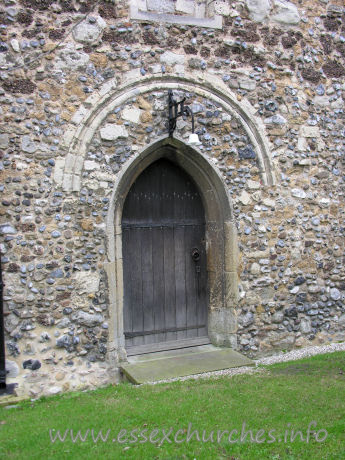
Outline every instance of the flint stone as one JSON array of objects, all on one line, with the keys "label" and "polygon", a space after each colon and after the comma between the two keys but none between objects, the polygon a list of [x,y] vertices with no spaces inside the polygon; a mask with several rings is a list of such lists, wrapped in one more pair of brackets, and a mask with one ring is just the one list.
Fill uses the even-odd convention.
[{"label": "flint stone", "polygon": [[300,292],[302,293],[297,294],[296,298],[296,302],[300,304],[304,304],[305,300],[306,302],[307,294],[304,292]]},{"label": "flint stone", "polygon": [[31,359],[23,362],[23,368],[25,369],[36,370],[40,368],[41,368],[41,364],[39,360],[31,360]]},{"label": "flint stone", "polygon": [[31,140],[29,136],[26,135],[22,137],[21,146],[22,150],[25,152],[32,153],[36,152],[36,151],[38,147],[36,143]]},{"label": "flint stone", "polygon": [[300,285],[301,285],[306,282],[306,279],[304,277],[300,276],[296,278],[294,284],[299,286]]},{"label": "flint stone", "polygon": [[14,378],[18,376],[19,372],[19,367],[16,362],[10,360],[6,360],[6,366],[5,364],[6,370],[6,374],[8,378]]},{"label": "flint stone", "polygon": [[7,148],[9,144],[9,138],[8,134],[0,134],[0,148],[3,149]]},{"label": "flint stone", "polygon": [[250,270],[251,274],[256,275],[260,274],[260,265],[258,263],[254,262],[251,266]]},{"label": "flint stone", "polygon": [[289,317],[297,317],[298,314],[297,309],[296,307],[292,307],[285,310],[285,315]]},{"label": "flint stone", "polygon": [[250,146],[246,146],[246,147],[241,149],[240,147],[238,150],[240,160],[241,159],[254,159],[256,158],[256,154],[252,147]]},{"label": "flint stone", "polygon": [[98,16],[95,22],[91,24],[86,20],[80,23],[73,31],[73,38],[78,42],[86,44],[92,44],[97,42],[101,35],[106,25],[105,21],[99,16]]},{"label": "flint stone", "polygon": [[20,350],[17,343],[8,341],[10,342],[6,342],[6,345],[10,355],[13,356],[18,356],[20,354]]},{"label": "flint stone", "polygon": [[121,125],[113,124],[106,124],[102,129],[101,127],[100,133],[101,139],[110,141],[115,140],[119,138],[128,138],[128,133],[125,127]]},{"label": "flint stone", "polygon": [[270,262],[269,259],[260,259],[259,262],[260,265],[269,265]]},{"label": "flint stone", "polygon": [[331,105],[332,109],[342,109],[344,105],[344,101],[343,98],[340,97],[336,100],[331,102]]},{"label": "flint stone", "polygon": [[275,312],[272,316],[272,321],[275,323],[281,323],[283,321],[284,317],[284,313],[282,311],[279,311]]},{"label": "flint stone", "polygon": [[280,334],[278,333],[270,333],[269,336],[271,344],[275,347],[288,347],[293,345],[295,340],[294,336],[287,333]]},{"label": "flint stone", "polygon": [[41,281],[46,278],[46,274],[42,272],[35,272],[34,277],[34,281]]},{"label": "flint stone", "polygon": [[311,323],[309,319],[306,319],[302,318],[300,324],[300,332],[306,334],[311,332]]},{"label": "flint stone", "polygon": [[307,195],[306,194],[303,190],[298,188],[295,188],[291,190],[292,197],[293,195],[294,197],[303,199],[306,198]]},{"label": "flint stone", "polygon": [[78,323],[88,327],[92,327],[102,323],[104,320],[103,316],[100,314],[90,314],[83,311],[78,312],[72,316],[72,320],[77,322]]},{"label": "flint stone", "polygon": [[13,38],[13,39],[10,40],[10,43],[12,48],[14,52],[19,53],[20,51],[20,46],[18,40]]},{"label": "flint stone", "polygon": [[266,198],[263,201],[263,203],[264,205],[272,208],[275,207],[275,203],[276,204],[274,199]]},{"label": "flint stone", "polygon": [[62,319],[57,326],[60,330],[61,329],[68,327],[71,323],[71,321],[66,317]]},{"label": "flint stone", "polygon": [[312,294],[315,294],[321,291],[321,290],[320,286],[316,285],[312,285],[308,287],[308,292]]},{"label": "flint stone", "polygon": [[34,329],[35,329],[36,326],[32,324],[33,323],[29,320],[24,320],[21,325],[20,328],[23,331],[28,331]]},{"label": "flint stone", "polygon": [[247,312],[240,320],[240,321],[244,327],[246,327],[254,323],[254,317],[253,313],[249,312]]},{"label": "flint stone", "polygon": [[52,386],[54,387],[50,387],[48,391],[49,394],[53,395],[61,393],[63,391],[61,387],[57,386]]},{"label": "flint stone", "polygon": [[330,199],[326,198],[321,198],[319,201],[319,205],[321,208],[325,208],[329,207],[330,203]]},{"label": "flint stone", "polygon": [[287,121],[284,117],[279,114],[277,114],[270,117],[265,118],[264,120],[265,124],[271,124],[282,125],[287,123]]},{"label": "flint stone", "polygon": [[316,89],[317,94],[321,96],[323,96],[325,93],[325,89],[323,85],[321,83]]},{"label": "flint stone", "polygon": [[61,71],[68,70],[81,70],[89,61],[89,56],[88,54],[75,49],[74,45],[68,42],[62,51],[59,54],[58,58],[55,60],[54,65],[56,69]]},{"label": "flint stone", "polygon": [[191,105],[191,109],[193,113],[193,114],[198,113],[200,113],[204,111],[204,106],[201,104],[194,103]]},{"label": "flint stone", "polygon": [[40,342],[45,342],[50,340],[50,337],[48,333],[46,332],[42,332],[40,338]]},{"label": "flint stone", "polygon": [[59,348],[69,348],[72,344],[72,337],[68,335],[62,335],[62,336],[58,338],[56,342],[56,346]]},{"label": "flint stone", "polygon": [[4,225],[0,225],[0,233],[3,234],[15,234],[18,232],[15,229],[15,228],[8,224],[2,224]]},{"label": "flint stone", "polygon": [[53,278],[62,278],[64,277],[64,273],[61,269],[57,269],[55,270],[49,274]]},{"label": "flint stone", "polygon": [[331,299],[336,301],[340,299],[341,298],[341,294],[339,290],[335,288],[332,288],[330,291],[330,295]]},{"label": "flint stone", "polygon": [[16,8],[12,7],[9,7],[5,9],[6,13],[10,16],[13,17],[17,15],[18,11]]},{"label": "flint stone", "polygon": [[15,316],[12,314],[7,316],[6,316],[4,320],[4,326],[6,331],[10,333],[17,327],[19,323],[19,319]]}]

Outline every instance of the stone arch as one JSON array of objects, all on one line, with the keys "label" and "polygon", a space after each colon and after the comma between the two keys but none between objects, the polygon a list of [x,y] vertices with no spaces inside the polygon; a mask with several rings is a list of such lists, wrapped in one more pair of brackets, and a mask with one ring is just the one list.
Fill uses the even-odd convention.
[{"label": "stone arch", "polygon": [[209,99],[220,105],[224,110],[238,120],[246,132],[257,154],[263,186],[272,186],[275,182],[268,142],[266,138],[262,121],[256,117],[254,109],[248,101],[244,100],[239,102],[226,85],[215,76],[209,77],[205,76],[198,78],[194,76],[173,76],[167,75],[159,77],[149,77],[130,81],[126,84],[117,88],[115,82],[107,83],[100,93],[92,95],[90,100],[86,100],[84,104],[75,115],[72,120],[76,126],[64,135],[65,145],[61,147],[67,151],[66,157],[57,160],[54,177],[57,183],[62,186],[65,191],[78,191],[80,187],[80,180],[83,168],[84,159],[91,140],[101,124],[112,110],[131,99],[152,91],[175,89],[190,91],[196,94]]},{"label": "stone arch", "polygon": [[236,230],[229,196],[225,185],[220,175],[203,154],[199,153],[176,138],[163,138],[150,145],[134,158],[130,159],[120,173],[115,184],[106,225],[107,229],[108,263],[104,266],[108,276],[109,290],[109,306],[110,318],[109,331],[110,335],[109,352],[109,359],[115,363],[119,360],[125,359],[125,352],[123,328],[123,276],[122,253],[122,231],[121,227],[122,211],[126,196],[137,177],[153,162],[161,158],[167,158],[176,163],[192,177],[201,194],[205,210],[206,224],[206,230],[207,266],[209,282],[209,313],[208,318],[209,336],[212,342],[217,345],[236,347],[236,333],[237,329],[236,312],[236,304],[238,297],[238,280],[237,267],[238,263]]},{"label": "stone arch", "polygon": [[[107,220],[107,262],[104,267],[107,273],[109,284],[110,322],[109,327],[109,360],[114,363],[126,356],[124,344],[122,299],[123,289],[121,227],[118,211],[131,185],[141,170],[156,158],[161,156],[160,150],[166,146],[177,163],[190,174],[201,190],[208,219],[207,223],[209,279],[211,285],[210,296],[209,335],[214,344],[236,347],[236,333],[237,329],[236,310],[238,291],[236,228],[233,219],[228,193],[218,170],[212,166],[212,162],[198,150],[191,149],[178,139],[155,138],[153,143],[129,159],[117,174],[115,180],[112,203]],[[262,184],[266,186],[274,184],[274,177],[268,144],[264,132],[264,126],[249,102],[245,100],[239,102],[226,85],[216,76],[198,75],[175,76],[167,75],[130,80],[124,85],[117,87],[115,81],[108,82],[98,93],[94,93],[75,114],[72,121],[76,126],[65,134],[63,147],[67,156],[57,159],[54,174],[55,181],[67,192],[79,192],[85,157],[94,136],[110,112],[132,99],[152,92],[172,89],[190,92],[212,101],[237,120],[245,130],[257,154]]]}]

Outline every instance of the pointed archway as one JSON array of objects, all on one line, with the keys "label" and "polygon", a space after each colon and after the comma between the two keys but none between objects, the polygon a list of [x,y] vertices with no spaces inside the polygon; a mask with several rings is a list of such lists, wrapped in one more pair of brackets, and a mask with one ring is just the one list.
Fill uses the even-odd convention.
[{"label": "pointed archway", "polygon": [[165,158],[177,165],[191,177],[199,190],[205,211],[206,233],[206,250],[209,293],[208,306],[208,334],[212,344],[236,348],[236,338],[237,324],[235,311],[238,295],[238,282],[237,267],[238,263],[236,229],[233,219],[232,209],[227,189],[220,175],[204,156],[179,140],[174,138],[164,138],[150,146],[124,166],[115,184],[107,221],[107,249],[109,262],[105,266],[108,278],[110,302],[109,309],[110,322],[109,327],[109,360],[116,362],[126,358],[123,315],[124,301],[122,238],[122,215],[124,203],[130,188],[142,172],[150,165],[161,158]]}]

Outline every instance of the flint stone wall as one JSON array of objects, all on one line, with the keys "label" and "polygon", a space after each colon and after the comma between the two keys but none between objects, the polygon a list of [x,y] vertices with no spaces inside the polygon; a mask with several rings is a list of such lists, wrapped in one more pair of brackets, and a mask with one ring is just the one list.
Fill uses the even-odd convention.
[{"label": "flint stone wall", "polygon": [[[167,89],[162,89],[162,80],[173,87],[176,100],[185,96],[194,113],[201,146],[197,148],[220,173],[231,197],[238,238],[238,296],[233,306],[237,322],[237,349],[251,357],[280,350],[345,339],[344,274],[344,181],[345,11],[342,1],[311,0],[301,3],[284,1],[258,2],[253,1],[217,2],[204,19],[220,18],[220,27],[202,27],[133,17],[129,3],[35,0],[8,0],[1,5],[0,82],[1,115],[0,132],[1,166],[1,246],[4,283],[6,346],[10,382],[18,382],[18,394],[38,395],[94,387],[118,380],[117,369],[113,356],[109,304],[109,280],[105,268],[108,259],[107,220],[115,184],[124,166],[156,141],[166,136]],[[174,14],[184,18],[195,15],[194,2],[176,2],[175,11],[155,11],[155,2],[147,2],[146,8],[155,14]],[[213,97],[218,87],[248,113],[250,124]],[[190,129],[190,120],[178,119],[176,137],[186,143]],[[187,83],[193,80],[206,90],[200,91]],[[253,136],[254,126],[263,143]],[[147,90],[133,91],[147,83]],[[127,98],[125,87],[132,88]]]}]

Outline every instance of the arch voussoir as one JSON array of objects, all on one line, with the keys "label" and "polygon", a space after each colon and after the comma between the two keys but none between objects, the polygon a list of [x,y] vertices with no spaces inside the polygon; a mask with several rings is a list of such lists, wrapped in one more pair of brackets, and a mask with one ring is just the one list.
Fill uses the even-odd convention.
[{"label": "arch voussoir", "polygon": [[[93,97],[91,109],[88,101],[86,106],[82,106],[75,115],[75,129],[70,129],[66,134],[63,147],[67,152],[65,167],[61,162],[56,168],[55,181],[67,191],[77,191],[80,186],[80,176],[84,159],[91,141],[102,123],[115,108],[138,96],[155,91],[174,89],[192,92],[215,102],[226,112],[238,120],[246,132],[256,152],[263,185],[268,186],[273,185],[275,181],[268,143],[261,120],[255,116],[254,110],[250,103],[245,100],[239,101],[223,83],[215,78],[211,81],[204,79],[200,82],[191,76],[177,77],[168,75],[155,78],[145,78],[139,81],[135,80],[119,87],[113,82],[107,83],[106,91],[99,91],[98,99]],[[74,162],[74,168],[70,169],[71,157]]]}]

